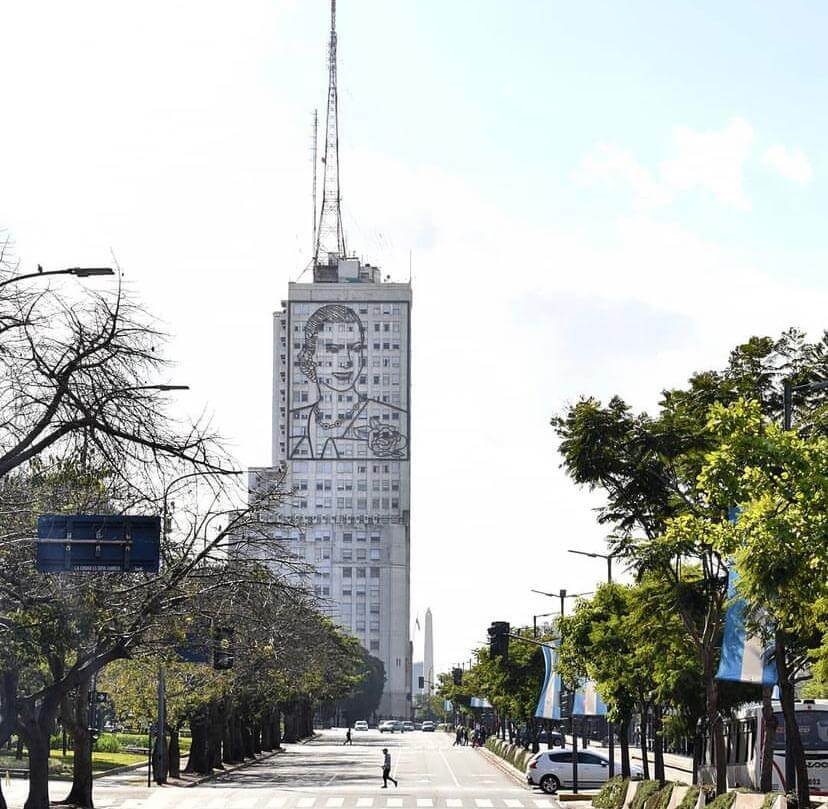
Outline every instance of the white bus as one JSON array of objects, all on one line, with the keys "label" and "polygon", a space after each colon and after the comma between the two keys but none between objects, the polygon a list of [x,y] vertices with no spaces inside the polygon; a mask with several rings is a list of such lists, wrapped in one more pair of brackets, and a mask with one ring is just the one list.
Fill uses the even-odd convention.
[{"label": "white bus", "polygon": [[[739,711],[738,717],[726,723],[725,730],[728,782],[729,787],[758,787],[760,783],[764,729],[761,704],[752,704]],[[798,727],[805,751],[811,795],[828,795],[828,700],[796,700],[795,707]],[[773,791],[787,791],[785,780],[785,726],[780,704],[776,699],[772,704],[778,724],[774,742],[773,775]]]}]

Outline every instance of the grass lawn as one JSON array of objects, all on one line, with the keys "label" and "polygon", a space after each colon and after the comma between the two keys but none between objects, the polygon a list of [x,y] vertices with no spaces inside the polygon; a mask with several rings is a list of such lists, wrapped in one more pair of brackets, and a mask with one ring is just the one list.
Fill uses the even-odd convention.
[{"label": "grass lawn", "polygon": [[[146,756],[129,753],[119,753],[93,752],[92,756],[93,772],[103,772],[114,768],[146,761]],[[66,756],[62,756],[62,751],[60,749],[50,751],[50,760],[49,764],[50,774],[71,776],[72,770],[73,755],[72,751],[68,751]],[[28,769],[28,758],[24,755],[23,760],[16,760],[13,753],[3,750],[0,754],[0,772],[5,769]]]}]

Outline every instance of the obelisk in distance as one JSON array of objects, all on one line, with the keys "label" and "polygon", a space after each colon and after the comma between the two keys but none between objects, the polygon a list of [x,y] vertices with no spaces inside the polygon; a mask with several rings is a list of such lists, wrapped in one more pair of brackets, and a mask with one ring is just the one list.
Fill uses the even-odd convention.
[{"label": "obelisk in distance", "polygon": [[432,614],[429,607],[425,614],[424,647],[423,667],[424,685],[424,689],[426,700],[429,700],[434,690],[434,655]]}]

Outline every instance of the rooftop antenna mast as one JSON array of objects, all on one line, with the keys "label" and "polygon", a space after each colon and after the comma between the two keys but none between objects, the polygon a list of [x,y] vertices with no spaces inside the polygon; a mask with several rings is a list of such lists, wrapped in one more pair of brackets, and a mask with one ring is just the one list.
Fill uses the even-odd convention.
[{"label": "rooftop antenna mast", "polygon": [[312,241],[312,253],[315,265],[317,230],[317,177],[318,155],[318,110],[315,108],[313,119],[312,156],[313,169],[312,180],[312,194],[313,216]]},{"label": "rooftop antenna mast", "polygon": [[317,226],[314,253],[314,266],[318,265],[320,254],[334,254],[344,257],[346,253],[344,233],[342,224],[339,173],[338,100],[337,81],[337,61],[336,0],[331,0],[331,26],[328,57],[329,77],[325,147],[322,161],[324,166],[322,192],[322,203]]}]

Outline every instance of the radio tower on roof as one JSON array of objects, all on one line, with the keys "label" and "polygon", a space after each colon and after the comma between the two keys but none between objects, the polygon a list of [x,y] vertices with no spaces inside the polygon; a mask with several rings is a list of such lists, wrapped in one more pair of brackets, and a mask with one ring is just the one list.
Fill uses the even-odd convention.
[{"label": "radio tower on roof", "polygon": [[314,267],[318,266],[320,257],[324,257],[326,264],[329,253],[345,258],[346,252],[344,233],[342,224],[339,173],[338,102],[337,81],[337,63],[336,0],[331,0],[331,25],[328,62],[329,68],[329,79],[325,146],[322,161],[324,166],[321,209],[318,221],[314,254]]}]

